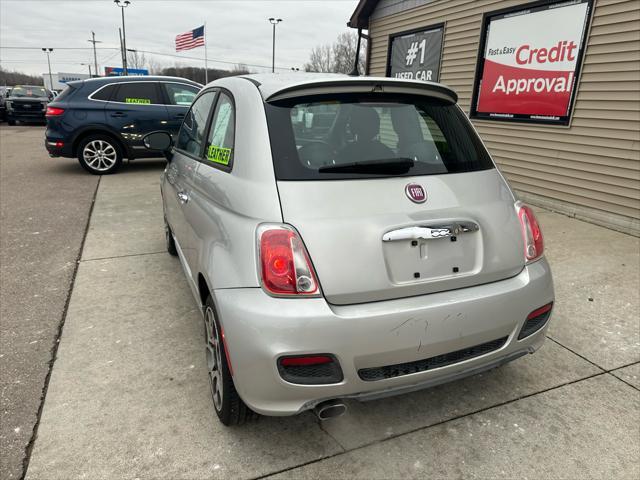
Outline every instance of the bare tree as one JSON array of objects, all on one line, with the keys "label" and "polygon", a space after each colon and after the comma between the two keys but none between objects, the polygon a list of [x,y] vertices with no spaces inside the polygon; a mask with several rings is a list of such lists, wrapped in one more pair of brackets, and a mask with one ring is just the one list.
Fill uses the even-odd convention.
[{"label": "bare tree", "polygon": [[6,85],[11,86],[19,84],[38,85],[43,85],[43,80],[42,76],[35,76],[26,74],[19,72],[6,70],[0,66],[0,85]]},{"label": "bare tree", "polygon": [[[341,33],[333,44],[329,45],[320,45],[313,48],[311,52],[309,61],[304,67],[307,72],[315,72],[350,73],[353,69],[357,45],[357,33],[351,31]],[[363,38],[358,62],[360,74],[364,72],[365,62],[366,43]]]},{"label": "bare tree", "polygon": [[240,63],[239,63],[235,65],[231,71],[231,75],[243,75],[247,74],[252,73],[251,71],[246,64]]},{"label": "bare tree", "polygon": [[333,53],[330,45],[320,45],[313,48],[311,52],[309,62],[305,64],[304,69],[309,72],[332,72],[333,64]]},{"label": "bare tree", "polygon": [[159,61],[151,55],[147,63],[149,69],[149,73],[152,75],[160,75],[163,69],[166,68],[166,65]]},{"label": "bare tree", "polygon": [[127,64],[129,68],[136,69],[140,69],[144,68],[147,64],[147,60],[145,54],[136,50],[128,50],[127,55]]}]

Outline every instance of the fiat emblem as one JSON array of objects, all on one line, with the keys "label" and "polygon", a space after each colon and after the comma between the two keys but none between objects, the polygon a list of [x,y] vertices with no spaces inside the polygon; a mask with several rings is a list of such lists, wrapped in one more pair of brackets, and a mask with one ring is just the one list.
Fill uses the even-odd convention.
[{"label": "fiat emblem", "polygon": [[418,184],[412,183],[405,186],[405,192],[408,198],[415,203],[423,203],[427,200],[427,196],[426,192],[422,186]]}]

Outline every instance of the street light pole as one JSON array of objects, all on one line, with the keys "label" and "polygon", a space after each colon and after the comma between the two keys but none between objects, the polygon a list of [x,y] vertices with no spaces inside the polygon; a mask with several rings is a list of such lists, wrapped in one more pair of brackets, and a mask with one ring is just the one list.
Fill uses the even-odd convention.
[{"label": "street light pole", "polygon": [[276,19],[272,17],[269,20],[273,27],[272,44],[272,73],[276,72],[275,71],[275,33],[276,25],[282,21],[280,18]]},{"label": "street light pole", "polygon": [[121,2],[121,0],[114,0],[114,2],[117,6],[121,8],[122,22],[122,32],[123,36],[122,45],[123,69],[124,76],[128,75],[127,60],[126,36],[125,25],[124,9],[132,3],[128,0],[125,0]]},{"label": "street light pole", "polygon": [[53,48],[42,48],[42,51],[46,53],[47,57],[48,64],[48,68],[50,84],[50,89],[53,90],[53,84],[51,68],[50,59],[50,53],[53,52]]}]

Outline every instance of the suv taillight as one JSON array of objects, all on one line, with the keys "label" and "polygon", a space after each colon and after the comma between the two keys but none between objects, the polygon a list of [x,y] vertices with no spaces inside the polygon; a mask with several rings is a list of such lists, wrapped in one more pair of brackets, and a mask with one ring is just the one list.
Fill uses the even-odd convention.
[{"label": "suv taillight", "polygon": [[293,228],[286,225],[265,224],[258,228],[257,237],[261,278],[263,287],[268,293],[279,296],[316,296],[320,293],[316,275],[310,261],[309,256],[299,235]]},{"label": "suv taillight", "polygon": [[542,256],[544,250],[543,237],[541,229],[535,216],[532,209],[528,206],[517,201],[516,208],[521,225],[521,226],[525,249],[524,253],[526,262],[530,262],[535,260]]},{"label": "suv taillight", "polygon": [[63,114],[65,110],[61,108],[48,106],[46,110],[45,116],[59,116]]}]

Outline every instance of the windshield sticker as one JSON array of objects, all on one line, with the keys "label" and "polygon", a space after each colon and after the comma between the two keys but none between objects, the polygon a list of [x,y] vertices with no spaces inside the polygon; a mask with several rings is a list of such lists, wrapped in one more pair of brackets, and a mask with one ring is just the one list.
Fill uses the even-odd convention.
[{"label": "windshield sticker", "polygon": [[213,145],[210,145],[207,152],[207,159],[213,162],[218,163],[224,165],[228,165],[230,161],[232,149],[230,148],[226,148]]},{"label": "windshield sticker", "polygon": [[125,103],[132,104],[151,104],[151,100],[150,99],[138,98],[125,98]]}]

